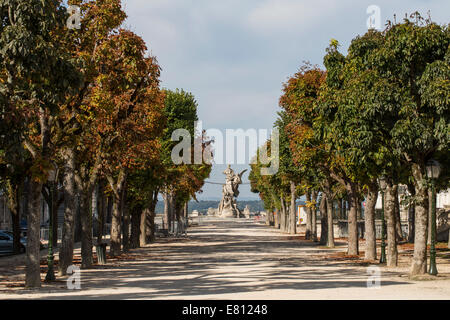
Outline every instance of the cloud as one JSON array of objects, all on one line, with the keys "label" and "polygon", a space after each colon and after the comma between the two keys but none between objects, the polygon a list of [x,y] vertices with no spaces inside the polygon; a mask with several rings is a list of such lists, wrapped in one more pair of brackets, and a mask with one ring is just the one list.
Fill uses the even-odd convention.
[{"label": "cloud", "polygon": [[[280,31],[289,31],[302,29],[306,30],[324,22],[330,15],[336,14],[338,7],[338,1],[315,0],[313,5],[310,1],[288,0],[267,0],[250,12],[248,16],[248,26],[255,31],[269,33],[277,33]],[[345,1],[340,1],[339,6],[343,5]]]},{"label": "cloud", "polygon": [[[162,68],[161,85],[169,89],[182,88],[193,93],[199,104],[199,116],[206,128],[271,128],[275,119],[283,82],[294,73],[305,59],[320,65],[330,38],[338,39],[344,53],[354,36],[367,32],[366,22],[368,17],[366,10],[369,5],[378,5],[381,9],[381,20],[391,19],[396,12],[398,22],[405,13],[418,10],[424,14],[430,9],[433,18],[441,23],[449,23],[450,2],[439,0],[404,0],[400,1],[380,0],[239,0],[123,0],[124,7],[129,17],[124,25],[144,38],[152,54],[156,55]],[[207,185],[203,196],[220,196],[220,186]],[[223,181],[222,168],[213,168],[213,180]],[[243,186],[244,194],[249,195],[249,187]]]}]

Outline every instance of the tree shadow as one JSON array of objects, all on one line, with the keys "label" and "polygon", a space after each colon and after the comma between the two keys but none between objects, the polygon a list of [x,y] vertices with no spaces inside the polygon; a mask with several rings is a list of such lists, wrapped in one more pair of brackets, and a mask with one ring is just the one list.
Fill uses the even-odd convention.
[{"label": "tree shadow", "polygon": [[[286,235],[281,235],[266,227],[249,222],[226,222],[193,228],[190,232],[189,241],[171,242],[161,239],[151,246],[132,250],[129,254],[132,260],[110,261],[104,266],[97,266],[89,270],[82,270],[81,277],[82,291],[71,292],[60,287],[52,290],[53,294],[45,295],[44,299],[153,299],[182,298],[188,296],[209,296],[225,294],[235,294],[237,299],[241,293],[260,292],[275,290],[313,290],[347,288],[367,288],[367,268],[344,261],[331,261],[326,259],[326,255],[337,250],[329,249],[318,249],[318,244],[303,240],[287,240]],[[382,286],[392,286],[410,283],[402,281],[382,281]],[[399,273],[383,271],[382,277],[395,276]],[[102,289],[109,290],[107,295],[95,292]],[[128,292],[115,292],[113,291],[127,288]]]}]

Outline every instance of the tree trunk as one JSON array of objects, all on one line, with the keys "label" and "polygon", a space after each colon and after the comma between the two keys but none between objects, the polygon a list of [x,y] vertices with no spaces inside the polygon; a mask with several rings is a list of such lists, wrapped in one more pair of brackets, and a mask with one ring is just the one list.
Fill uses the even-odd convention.
[{"label": "tree trunk", "polygon": [[290,204],[287,202],[285,202],[286,214],[285,222],[286,226],[285,229],[287,233],[289,233],[291,224],[290,215]]},{"label": "tree trunk", "polygon": [[79,195],[80,202],[79,202],[81,226],[81,255],[82,261],[80,266],[84,269],[88,269],[92,267],[93,263],[93,220],[94,210],[97,210],[97,198],[96,194],[99,190],[96,190],[97,175],[97,171],[96,167],[91,174],[87,166],[80,165],[75,176],[75,180]]},{"label": "tree trunk", "polygon": [[398,243],[404,240],[403,235],[403,233],[401,225],[400,204],[399,199],[399,188],[398,184],[393,186],[395,193],[394,201],[396,229],[397,237],[397,243]]},{"label": "tree trunk", "polygon": [[376,260],[376,239],[375,216],[375,209],[378,196],[378,187],[376,182],[374,182],[369,184],[369,189],[367,195],[365,211],[365,240],[366,244],[365,251],[365,260]]},{"label": "tree trunk", "polygon": [[347,197],[343,202],[343,219],[348,220],[348,215],[350,207],[349,204],[350,200],[349,202],[349,198],[347,195]]},{"label": "tree trunk", "polygon": [[274,221],[275,227],[276,229],[280,229],[280,214],[278,209],[275,209],[274,212]]},{"label": "tree trunk", "polygon": [[183,228],[182,219],[183,215],[184,203],[182,204],[177,204],[176,207],[176,213],[177,227],[177,231],[176,229],[177,234],[179,234],[183,232]]},{"label": "tree trunk", "polygon": [[13,251],[15,254],[19,254],[21,250],[20,233],[20,184],[15,184],[8,180],[7,183],[7,197],[8,207],[10,211],[11,215],[12,226],[13,232]]},{"label": "tree trunk", "polygon": [[[408,242],[410,243],[414,243],[414,232],[415,210],[415,205],[413,201],[411,201],[409,205],[408,216]],[[408,186],[408,191],[413,198],[415,195],[415,190],[414,185],[408,183],[407,188]]]},{"label": "tree trunk", "polygon": [[64,195],[64,204],[65,208],[64,215],[63,231],[61,245],[59,252],[59,275],[63,276],[67,274],[67,269],[73,262],[74,238],[74,234],[76,209],[75,198],[76,194],[75,179],[75,165],[74,150],[69,148],[65,150],[64,157],[64,162],[65,164],[63,181]]},{"label": "tree trunk", "polygon": [[147,226],[146,231],[147,239],[147,243],[153,243],[155,240],[155,217],[156,213],[155,210],[158,200],[158,193],[159,193],[156,189],[153,193],[153,198],[150,204],[147,219]]},{"label": "tree trunk", "polygon": [[284,220],[283,218],[284,226],[284,232],[287,233],[289,232],[289,209],[288,205],[285,198],[284,200],[283,198],[283,202]]},{"label": "tree trunk", "polygon": [[81,198],[80,200],[79,190],[76,185],[75,190],[76,190],[75,197],[75,218],[74,237],[74,243],[77,243],[81,241],[82,233],[81,214],[81,210],[80,206]]},{"label": "tree trunk", "polygon": [[104,189],[105,187],[103,182],[100,182],[99,185],[98,193],[99,197],[98,206],[98,227],[97,244],[101,244],[103,240],[103,238],[105,231],[105,227],[107,211],[107,204],[106,197],[104,193]]},{"label": "tree trunk", "polygon": [[112,176],[108,176],[109,183],[113,191],[113,207],[112,214],[111,231],[110,252],[111,256],[115,257],[121,255],[121,231],[122,209],[123,191],[126,179],[126,173],[122,170],[119,174],[116,184],[114,181]]},{"label": "tree trunk", "polygon": [[315,242],[319,241],[318,240],[317,227],[317,210],[314,206],[312,209],[312,235],[311,239]]},{"label": "tree trunk", "polygon": [[356,191],[356,185],[351,184],[349,188],[350,211],[348,215],[348,254],[351,255],[355,255],[355,256],[359,254],[358,226],[357,222],[359,197]]},{"label": "tree trunk", "polygon": [[395,188],[391,185],[388,184],[385,195],[385,215],[387,227],[387,250],[386,254],[387,262],[387,266],[394,267],[392,266],[397,266],[398,261],[397,240],[396,220],[395,211],[395,194],[396,196]]},{"label": "tree trunk", "polygon": [[170,220],[169,224],[170,226],[169,231],[170,229],[172,233],[173,232],[175,231],[176,209],[175,193],[171,193],[169,199],[169,214]]},{"label": "tree trunk", "polygon": [[357,206],[358,212],[357,216],[358,220],[362,220],[362,210],[361,199],[358,199]]},{"label": "tree trunk", "polygon": [[140,224],[141,212],[143,211],[141,207],[138,207],[134,206],[131,212],[131,229],[130,246],[132,249],[137,248],[139,247],[140,239]]},{"label": "tree trunk", "polygon": [[81,190],[80,199],[80,205],[81,229],[81,257],[82,259],[81,268],[88,269],[92,267],[93,261],[93,252],[92,248],[93,244],[92,237],[92,214],[90,206],[91,200],[90,196],[91,194],[90,190]]},{"label": "tree trunk", "polygon": [[412,164],[412,173],[415,181],[414,181],[416,197],[415,218],[415,226],[414,249],[413,259],[410,274],[412,275],[425,274],[427,271],[427,247],[428,225],[428,198],[427,189],[423,182],[424,182],[424,166],[420,166],[416,164]]},{"label": "tree trunk", "polygon": [[[312,239],[315,243],[317,240],[317,210],[316,205],[315,205],[311,207],[312,213]],[[317,191],[313,191],[312,194],[312,201],[317,202],[317,198],[318,194]]]},{"label": "tree trunk", "polygon": [[152,209],[151,207],[149,211],[149,215],[147,218],[147,235],[148,243],[152,243],[155,242],[156,238],[155,231],[155,215],[156,217],[155,206],[157,205],[152,205]]},{"label": "tree trunk", "polygon": [[322,195],[319,208],[321,216],[321,229],[320,242],[318,242],[322,245],[326,245],[327,243],[328,230],[327,219],[327,209],[326,198],[324,194],[322,194]]},{"label": "tree trunk", "polygon": [[[94,222],[94,221],[98,222],[99,220],[99,188],[98,184],[95,184],[93,188],[93,190],[91,194],[91,209],[93,220],[92,218],[93,224]],[[98,225],[100,225],[97,223],[97,235],[98,233]],[[93,225],[93,231],[94,229],[94,224]]]},{"label": "tree trunk", "polygon": [[165,229],[169,230],[171,228],[169,227],[170,221],[170,202],[169,200],[170,196],[169,192],[164,192],[163,194],[164,206],[163,225],[163,229]]},{"label": "tree trunk", "polygon": [[448,247],[450,250],[450,228],[449,230],[449,234]]},{"label": "tree trunk", "polygon": [[140,247],[144,247],[147,243],[147,226],[148,222],[147,221],[149,214],[149,210],[148,208],[141,210],[140,225],[140,230],[139,243]]},{"label": "tree trunk", "polygon": [[296,234],[297,232],[296,227],[297,223],[296,214],[296,187],[294,182],[291,182],[290,186],[291,188],[291,196],[290,215],[290,234]]},{"label": "tree trunk", "polygon": [[188,205],[189,201],[187,201],[184,206],[184,224],[185,232],[187,232],[188,224]]},{"label": "tree trunk", "polygon": [[127,201],[127,190],[126,185],[125,187],[122,194],[122,201],[123,223],[123,251],[125,252],[129,252],[130,246],[130,215],[129,207]]},{"label": "tree trunk", "polygon": [[281,211],[280,224],[280,228],[282,232],[286,232],[286,211],[284,197],[282,196],[280,197],[281,207]]},{"label": "tree trunk", "polygon": [[40,231],[41,203],[42,183],[32,179],[30,183],[31,202],[30,203],[28,219],[27,241],[26,258],[26,275],[25,286],[31,288],[41,287],[40,266]]},{"label": "tree trunk", "polygon": [[113,257],[121,255],[121,220],[122,216],[121,209],[121,201],[120,196],[114,196],[113,199],[112,224],[111,222],[111,239],[110,252]]},{"label": "tree trunk", "polygon": [[113,198],[112,196],[108,196],[107,198],[107,202],[106,219],[106,223],[107,223],[111,224],[112,220],[112,216],[113,202]]},{"label": "tree trunk", "polygon": [[58,246],[58,225],[59,221],[58,216],[58,211],[61,204],[63,200],[64,199],[59,196],[58,187],[58,182],[53,183],[54,186],[52,191],[53,193],[53,204],[52,202],[53,210],[52,208],[53,216],[52,221],[53,243],[53,249],[55,250]]},{"label": "tree trunk", "polygon": [[415,231],[415,205],[413,204],[409,207],[408,214],[408,243],[414,243]]},{"label": "tree trunk", "polygon": [[327,247],[332,248],[336,247],[335,246],[334,235],[334,231],[333,210],[333,201],[331,195],[327,197],[326,205],[327,211]]},{"label": "tree trunk", "polygon": [[334,197],[331,188],[331,183],[329,179],[324,179],[322,186],[323,192],[323,197],[325,200],[325,208],[326,214],[322,217],[327,219],[321,219],[327,224],[326,245],[330,248],[335,248],[334,235],[333,210],[333,203]]},{"label": "tree trunk", "polygon": [[[306,209],[306,225],[305,238],[306,240],[310,240],[311,239],[312,231],[312,210],[310,206],[307,206]],[[311,202],[311,192],[308,191],[306,194],[306,198],[307,204]]]}]

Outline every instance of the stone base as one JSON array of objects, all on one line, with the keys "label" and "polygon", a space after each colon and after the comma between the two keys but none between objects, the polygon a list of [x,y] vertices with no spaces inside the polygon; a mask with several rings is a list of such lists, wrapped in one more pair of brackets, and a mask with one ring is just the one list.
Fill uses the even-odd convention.
[{"label": "stone base", "polygon": [[238,212],[235,210],[231,208],[225,208],[227,209],[223,209],[219,216],[225,218],[234,218],[238,217]]}]

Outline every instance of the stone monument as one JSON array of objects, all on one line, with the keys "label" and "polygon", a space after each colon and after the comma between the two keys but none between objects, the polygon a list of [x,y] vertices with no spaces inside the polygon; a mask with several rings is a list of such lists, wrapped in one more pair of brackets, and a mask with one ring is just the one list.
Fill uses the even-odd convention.
[{"label": "stone monument", "polygon": [[244,207],[244,211],[243,213],[245,217],[245,218],[249,218],[251,217],[251,213],[250,209],[248,205],[246,205],[245,209]]},{"label": "stone monument", "polygon": [[218,211],[218,215],[222,217],[233,218],[240,217],[243,215],[237,207],[236,199],[239,194],[238,188],[241,183],[242,185],[242,176],[247,170],[242,171],[240,174],[236,174],[231,168],[229,164],[227,168],[223,173],[226,175],[226,182],[222,191],[223,195],[219,205]]}]

